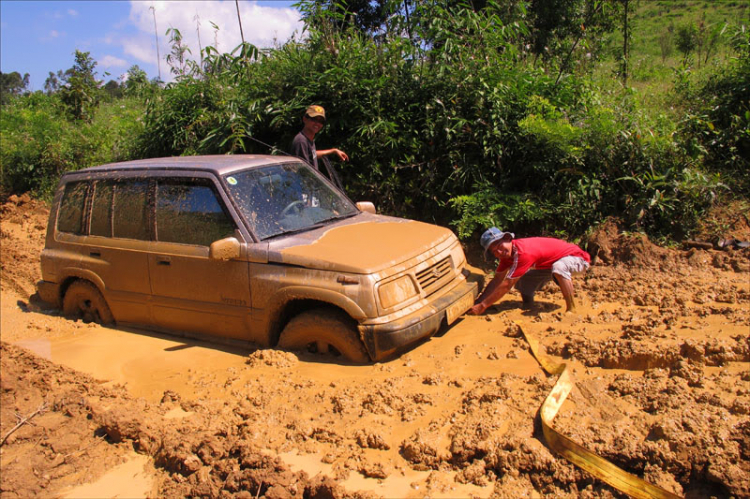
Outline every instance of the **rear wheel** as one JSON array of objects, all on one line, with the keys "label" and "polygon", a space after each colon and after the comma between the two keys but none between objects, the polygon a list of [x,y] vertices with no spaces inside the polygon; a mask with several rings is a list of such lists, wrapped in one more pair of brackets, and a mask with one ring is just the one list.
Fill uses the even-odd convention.
[{"label": "rear wheel", "polygon": [[369,357],[355,327],[342,314],[335,311],[323,309],[317,309],[304,312],[293,318],[287,325],[281,334],[278,345],[282,349],[314,352],[336,356],[340,356],[352,362],[359,363],[365,363],[369,361]]},{"label": "rear wheel", "polygon": [[81,319],[87,322],[94,322],[105,325],[113,323],[114,319],[110,310],[105,300],[97,288],[92,283],[82,280],[77,280],[68,287],[63,300],[63,312],[66,317],[77,319]]}]

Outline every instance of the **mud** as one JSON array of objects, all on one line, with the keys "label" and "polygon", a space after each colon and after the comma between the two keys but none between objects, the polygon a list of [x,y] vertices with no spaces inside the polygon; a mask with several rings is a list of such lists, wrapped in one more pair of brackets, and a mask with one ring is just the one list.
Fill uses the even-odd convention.
[{"label": "mud", "polygon": [[[562,296],[552,284],[541,291],[532,309],[523,310],[515,291],[481,317],[465,317],[446,332],[389,361],[367,366],[346,365],[318,356],[265,349],[249,350],[129,329],[103,327],[67,320],[34,299],[47,214],[44,204],[17,196],[0,206],[2,246],[2,310],[0,360],[0,494],[4,497],[184,496],[229,497],[622,497],[620,493],[548,451],[536,413],[556,378],[546,376],[530,354],[516,323],[538,338],[546,352],[572,364],[576,386],[555,420],[556,428],[630,472],[685,497],[750,497],[750,250],[667,249],[653,245],[645,237],[624,233],[611,221],[593,235],[589,247],[598,246],[597,262],[586,277],[575,281],[579,306],[577,314],[565,314]],[[722,215],[734,238],[750,241],[747,219],[726,208]],[[481,281],[491,269],[477,266],[473,277]],[[475,250],[468,251],[471,263],[483,265]]]}]

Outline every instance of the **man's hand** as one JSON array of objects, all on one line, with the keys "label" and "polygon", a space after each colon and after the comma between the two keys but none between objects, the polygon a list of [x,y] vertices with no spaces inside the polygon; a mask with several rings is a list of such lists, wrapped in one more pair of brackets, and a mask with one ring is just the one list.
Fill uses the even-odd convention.
[{"label": "man's hand", "polygon": [[334,152],[338,157],[341,161],[348,161],[348,155],[344,152],[338,149],[334,149]]},{"label": "man's hand", "polygon": [[468,314],[473,315],[480,315],[484,313],[488,307],[484,306],[481,302],[476,304],[467,311]]}]

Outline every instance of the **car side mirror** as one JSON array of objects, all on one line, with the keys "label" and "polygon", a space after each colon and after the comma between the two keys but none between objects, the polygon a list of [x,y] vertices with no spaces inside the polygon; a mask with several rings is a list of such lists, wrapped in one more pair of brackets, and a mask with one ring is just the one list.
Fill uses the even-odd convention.
[{"label": "car side mirror", "polygon": [[377,213],[375,205],[371,202],[367,201],[356,202],[356,206],[360,211],[367,212],[373,214]]},{"label": "car side mirror", "polygon": [[235,259],[240,257],[240,250],[241,246],[239,241],[234,237],[229,237],[213,242],[209,248],[209,259],[214,260],[228,260]]}]

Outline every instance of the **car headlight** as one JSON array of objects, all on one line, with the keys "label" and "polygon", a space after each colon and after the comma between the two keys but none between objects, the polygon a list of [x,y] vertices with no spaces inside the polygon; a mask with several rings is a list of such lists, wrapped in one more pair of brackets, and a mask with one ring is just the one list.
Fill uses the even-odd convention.
[{"label": "car headlight", "polygon": [[405,275],[401,277],[380,286],[378,292],[379,297],[382,308],[387,309],[391,308],[409,299],[418,294],[417,288],[410,276]]}]

